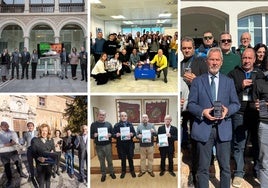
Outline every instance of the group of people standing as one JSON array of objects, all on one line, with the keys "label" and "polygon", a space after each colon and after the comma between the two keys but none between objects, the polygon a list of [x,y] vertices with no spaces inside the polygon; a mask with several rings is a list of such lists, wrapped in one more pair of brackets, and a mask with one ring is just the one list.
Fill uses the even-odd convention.
[{"label": "group of people standing", "polygon": [[[26,178],[28,177],[28,181],[32,183],[35,188],[49,188],[51,183],[51,176],[60,175],[60,163],[62,152],[64,153],[65,163],[62,172],[68,171],[70,178],[74,178],[74,150],[78,149],[79,169],[79,176],[78,181],[83,182],[87,177],[84,171],[85,162],[87,163],[87,126],[85,125],[81,126],[81,133],[76,136],[72,136],[72,133],[70,129],[66,129],[66,136],[62,138],[60,130],[55,130],[55,135],[53,138],[50,126],[46,124],[41,124],[36,131],[33,122],[28,122],[27,125],[28,131],[23,133],[23,138],[19,140],[16,132],[10,130],[7,122],[3,121],[1,122],[0,141],[0,154],[1,162],[3,163],[7,180],[6,186],[8,187],[12,185],[11,160],[16,164],[17,170],[21,177]],[[25,165],[29,174],[29,178],[22,170],[22,164],[19,156],[18,149],[21,145],[27,147],[27,165]]]},{"label": "group of people standing", "polygon": [[[31,65],[31,77],[33,80],[36,79],[36,72],[39,59],[38,50],[34,49],[31,55],[29,51],[25,46],[21,53],[16,47],[13,53],[9,53],[8,49],[4,49],[0,56],[1,56],[0,60],[2,83],[8,80],[9,71],[11,68],[11,80],[15,78],[18,80],[23,78],[29,79],[29,65]],[[60,54],[61,72],[60,76],[62,80],[64,78],[68,79],[67,70],[69,63],[71,66],[71,71],[72,79],[75,80],[77,79],[76,71],[80,61],[82,80],[87,82],[87,61],[88,55],[83,45],[80,52],[77,52],[77,48],[73,47],[71,52],[67,53],[64,46]],[[20,66],[21,64],[21,78],[19,72]],[[16,74],[14,73],[16,69]]]},{"label": "group of people standing", "polygon": [[[260,180],[261,187],[266,187],[268,179],[267,172],[267,143],[263,140],[267,131],[267,108],[268,104],[267,97],[267,73],[268,69],[267,54],[267,48],[265,44],[258,44],[253,47],[250,45],[251,39],[250,33],[246,32],[241,35],[240,40],[241,44],[237,50],[232,49],[232,37],[230,33],[225,31],[219,35],[219,43],[217,44],[211,31],[206,31],[203,35],[203,43],[199,48],[195,49],[195,44],[193,39],[189,37],[182,38],[181,43],[182,53],[184,58],[181,62],[181,73],[182,81],[188,85],[185,89],[189,89],[189,96],[184,94],[183,103],[188,102],[187,108],[183,108],[182,117],[183,117],[182,124],[183,131],[182,144],[182,149],[187,149],[188,137],[187,125],[190,124],[191,134],[191,152],[192,156],[191,171],[189,177],[189,185],[194,185],[198,187],[208,187],[209,177],[209,169],[210,165],[214,165],[214,158],[218,160],[220,168],[220,187],[230,187],[231,177],[230,163],[231,155],[235,163],[232,186],[238,188],[243,187],[243,180],[245,173],[245,153],[248,139],[252,144],[252,152],[251,156],[254,162],[253,175]],[[220,110],[220,116],[215,117],[214,113],[217,113],[214,109]],[[221,107],[219,109],[216,104],[220,102]]]},{"label": "group of people standing", "polygon": [[[133,162],[134,154],[134,146],[135,148],[134,138],[138,139],[140,147],[140,170],[138,177],[142,176],[147,172],[151,177],[155,177],[155,173],[153,171],[154,151],[155,143],[155,137],[157,137],[156,141],[161,155],[161,163],[160,165],[161,171],[159,175],[163,176],[166,170],[165,163],[166,156],[168,159],[168,170],[170,174],[175,177],[176,175],[173,170],[173,159],[175,150],[174,143],[177,140],[178,136],[177,128],[171,124],[172,118],[170,115],[166,115],[164,121],[165,123],[156,130],[154,124],[150,123],[147,113],[142,115],[142,121],[135,130],[132,123],[128,121],[128,114],[125,112],[120,112],[119,118],[121,120],[113,126],[109,122],[105,120],[106,116],[106,112],[103,110],[99,110],[96,121],[91,124],[90,136],[94,141],[97,154],[100,164],[100,168],[102,176],[100,181],[103,182],[106,180],[106,170],[105,159],[107,162],[110,175],[112,179],[116,179],[112,159],[112,138],[116,139],[117,154],[121,162],[121,173],[120,178],[124,179],[127,172],[126,163],[126,158],[128,161],[130,174],[134,179],[136,175]],[[160,133],[165,139],[165,145],[159,144],[162,143],[159,139]],[[146,160],[148,160],[148,164],[146,164]]]},{"label": "group of people standing", "polygon": [[70,53],[66,52],[66,50],[63,46],[62,51],[60,54],[61,69],[61,73],[60,75],[61,79],[68,79],[68,74],[67,70],[69,63],[71,66],[71,71],[72,79],[75,80],[77,79],[76,73],[77,71],[77,67],[79,64],[80,61],[81,73],[82,76],[81,81],[84,81],[85,79],[86,83],[88,79],[87,75],[88,53],[86,52],[84,47],[82,46],[80,50],[82,51],[78,52],[77,53],[77,48],[73,47]]}]

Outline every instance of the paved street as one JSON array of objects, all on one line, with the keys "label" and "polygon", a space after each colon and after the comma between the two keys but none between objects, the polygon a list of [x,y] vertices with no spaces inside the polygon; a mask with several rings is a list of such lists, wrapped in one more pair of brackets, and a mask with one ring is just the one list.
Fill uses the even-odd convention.
[{"label": "paved street", "polygon": [[[60,79],[60,77],[54,74],[44,75],[42,71],[37,71],[37,74],[36,79],[32,80],[30,76],[28,80],[25,77],[22,81],[21,79],[17,80],[18,79],[9,80],[5,82],[0,81],[0,92],[27,92],[31,93],[36,92],[61,92],[59,93],[74,92],[85,93],[87,92],[88,82],[82,81],[81,80],[81,71],[77,69],[77,80],[73,80],[71,77],[71,73],[69,69],[68,74],[68,79]],[[29,76],[31,73],[29,70]],[[7,77],[10,78],[10,76]]]},{"label": "paved street", "polygon": [[[55,178],[51,177],[51,188],[87,188],[87,182],[82,183],[78,182],[78,176],[79,178],[78,169],[77,167],[75,170],[75,178],[71,179],[67,173],[61,173],[60,176],[55,175],[57,176]],[[12,186],[8,188],[33,188],[35,187],[31,183],[27,181],[29,179],[21,178],[19,175],[16,170],[15,164],[12,169],[13,180],[12,181]],[[6,177],[4,172],[4,168],[2,164],[0,164],[0,188],[5,188],[6,180],[7,182]],[[22,156],[23,166],[23,172],[28,175],[27,171],[25,167],[27,164],[26,156],[24,155]],[[78,167],[78,158],[79,157],[75,156],[75,166]]]}]

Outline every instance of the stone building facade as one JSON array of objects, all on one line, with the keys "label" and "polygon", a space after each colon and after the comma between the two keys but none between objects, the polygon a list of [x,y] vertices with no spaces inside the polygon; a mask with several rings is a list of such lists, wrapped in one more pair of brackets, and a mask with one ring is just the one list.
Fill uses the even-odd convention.
[{"label": "stone building facade", "polygon": [[4,95],[0,97],[0,121],[5,121],[9,123],[10,129],[16,131],[20,137],[22,137],[22,133],[27,130],[27,125],[26,127],[27,122],[33,122],[35,125],[37,127],[43,123],[45,123],[51,126],[52,130],[58,129],[63,130],[68,123],[66,119],[63,115],[65,112],[66,107],[66,103],[69,103],[73,101],[73,97],[69,96],[43,95],[28,96],[24,95]]}]

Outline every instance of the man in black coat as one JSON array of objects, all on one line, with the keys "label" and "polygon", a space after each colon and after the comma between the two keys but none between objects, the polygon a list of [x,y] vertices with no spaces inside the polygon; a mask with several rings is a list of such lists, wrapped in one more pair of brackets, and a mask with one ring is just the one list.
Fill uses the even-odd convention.
[{"label": "man in black coat", "polygon": [[135,130],[132,124],[133,123],[128,122],[127,119],[127,113],[125,112],[121,112],[120,115],[120,120],[119,122],[115,124],[113,131],[113,135],[117,140],[117,147],[118,155],[121,160],[121,164],[122,170],[120,178],[122,179],[125,177],[126,171],[126,157],[128,160],[129,164],[130,172],[133,178],[137,177],[134,171],[133,159],[134,155],[134,143],[132,139],[136,134]]},{"label": "man in black coat", "polygon": [[[165,164],[166,156],[168,156],[169,165],[168,169],[170,174],[175,177],[176,175],[173,170],[173,158],[175,149],[174,144],[174,140],[175,142],[178,138],[178,132],[176,127],[171,125],[172,118],[170,115],[166,115],[164,120],[165,122],[165,124],[159,127],[158,130],[158,139],[157,137],[159,149],[161,157],[161,166],[160,164],[161,169],[160,176],[163,176],[165,172]],[[160,141],[159,136],[163,135],[164,133],[166,137],[168,142],[168,143],[164,145],[161,144],[161,139]]]},{"label": "man in black coat", "polygon": [[21,52],[21,60],[22,72],[21,79],[25,78],[24,77],[25,71],[26,73],[26,77],[28,80],[28,69],[30,62],[30,53],[28,52],[26,47],[25,46],[23,52]]}]

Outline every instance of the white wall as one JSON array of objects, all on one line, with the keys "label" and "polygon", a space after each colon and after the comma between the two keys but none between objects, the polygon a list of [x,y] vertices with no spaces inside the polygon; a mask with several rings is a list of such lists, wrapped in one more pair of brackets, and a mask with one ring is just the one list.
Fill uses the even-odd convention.
[{"label": "white wall", "polygon": [[90,111],[90,122],[93,122],[93,107],[97,107],[97,108],[105,110],[107,115],[106,116],[106,121],[108,121],[113,125],[117,122],[116,105],[116,99],[167,99],[169,100],[168,111],[170,115],[171,115],[173,119],[172,121],[172,125],[177,126],[178,126],[178,101],[177,96],[165,96],[167,97],[159,96],[144,96],[146,97],[140,96],[130,96],[132,97],[124,96],[91,96],[90,108],[89,113]]},{"label": "white wall", "polygon": [[92,32],[92,35],[93,39],[96,38],[96,28],[101,28],[103,31],[104,34],[104,27],[105,29],[104,22],[104,21],[97,18],[92,15],[91,14],[90,25],[90,32]]}]

